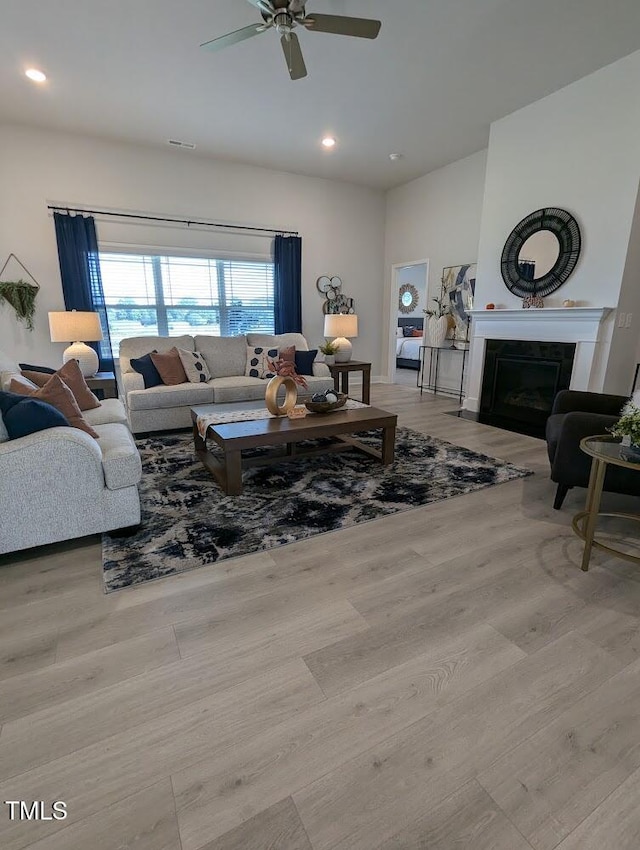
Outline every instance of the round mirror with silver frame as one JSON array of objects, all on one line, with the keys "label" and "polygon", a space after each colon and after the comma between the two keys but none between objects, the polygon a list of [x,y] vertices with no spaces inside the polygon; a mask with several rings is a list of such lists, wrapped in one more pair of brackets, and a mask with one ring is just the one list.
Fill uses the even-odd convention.
[{"label": "round mirror with silver frame", "polygon": [[581,236],[578,221],[568,212],[558,208],[543,208],[532,213],[519,222],[507,239],[502,253],[501,270],[504,283],[512,293],[523,298],[530,296],[543,297],[555,292],[568,278],[574,270],[579,258],[581,249]]}]

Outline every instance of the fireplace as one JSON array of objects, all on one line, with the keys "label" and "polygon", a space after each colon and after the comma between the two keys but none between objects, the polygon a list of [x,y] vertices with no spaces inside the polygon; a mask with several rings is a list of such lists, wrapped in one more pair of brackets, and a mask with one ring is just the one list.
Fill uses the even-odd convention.
[{"label": "fireplace", "polygon": [[575,343],[497,339],[487,339],[486,343],[479,416],[480,422],[543,438],[546,420],[551,412],[554,397],[559,390],[569,389],[576,347]]}]

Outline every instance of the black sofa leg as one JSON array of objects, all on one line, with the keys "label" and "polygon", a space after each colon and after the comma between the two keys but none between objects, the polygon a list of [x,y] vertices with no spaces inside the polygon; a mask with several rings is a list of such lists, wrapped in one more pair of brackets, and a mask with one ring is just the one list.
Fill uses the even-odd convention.
[{"label": "black sofa leg", "polygon": [[554,501],[553,508],[557,510],[561,509],[563,502],[570,488],[568,485],[558,484]]}]

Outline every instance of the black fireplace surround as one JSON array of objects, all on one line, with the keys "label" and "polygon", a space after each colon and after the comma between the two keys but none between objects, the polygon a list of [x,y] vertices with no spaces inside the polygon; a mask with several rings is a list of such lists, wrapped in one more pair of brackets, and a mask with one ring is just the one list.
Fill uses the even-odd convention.
[{"label": "black fireplace surround", "polygon": [[486,345],[479,417],[481,422],[532,436],[543,437],[546,420],[551,412],[553,401],[558,391],[569,388],[575,352],[575,343],[510,340],[487,340]]}]

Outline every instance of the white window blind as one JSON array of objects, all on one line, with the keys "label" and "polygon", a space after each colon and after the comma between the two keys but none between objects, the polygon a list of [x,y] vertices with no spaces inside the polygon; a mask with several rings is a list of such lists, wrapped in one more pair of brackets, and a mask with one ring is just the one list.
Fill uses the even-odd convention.
[{"label": "white window blind", "polygon": [[190,257],[178,257],[100,252],[100,265],[112,346],[115,354],[122,338],[144,335],[176,335],[201,333],[229,336],[255,331],[274,333],[274,301],[273,264],[268,262]]}]

